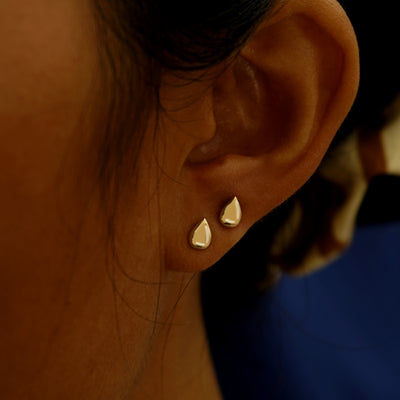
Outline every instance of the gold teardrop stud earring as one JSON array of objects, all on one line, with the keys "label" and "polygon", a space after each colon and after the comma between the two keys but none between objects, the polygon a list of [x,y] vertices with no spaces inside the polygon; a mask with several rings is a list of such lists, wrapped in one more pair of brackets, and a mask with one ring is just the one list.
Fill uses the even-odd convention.
[{"label": "gold teardrop stud earring", "polygon": [[199,250],[204,250],[208,248],[211,242],[212,236],[210,227],[206,218],[204,218],[200,223],[195,226],[190,235],[189,242],[192,247]]},{"label": "gold teardrop stud earring", "polygon": [[220,221],[223,226],[231,228],[237,227],[241,221],[242,215],[241,207],[239,202],[236,196],[225,206],[220,215]]}]

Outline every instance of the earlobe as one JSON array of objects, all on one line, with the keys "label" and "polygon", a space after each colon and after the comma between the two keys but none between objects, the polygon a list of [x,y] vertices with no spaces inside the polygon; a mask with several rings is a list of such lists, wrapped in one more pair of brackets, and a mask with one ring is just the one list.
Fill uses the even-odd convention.
[{"label": "earlobe", "polygon": [[[185,212],[186,216],[201,214],[206,216],[213,231],[213,245],[195,260],[191,259],[191,247],[182,255],[172,251],[174,269],[200,270],[212,265],[239,240],[251,225],[281,203],[298,189],[308,179],[318,166],[336,132],[352,105],[358,86],[358,50],[353,30],[344,12],[337,3],[327,0],[291,0],[274,17],[265,21],[245,46],[237,59],[215,82],[211,102],[215,131],[208,134],[211,139],[192,147],[182,167],[182,174],[187,188],[180,196],[191,208]],[[239,227],[232,231],[224,229],[218,221],[220,207],[235,195],[239,197],[244,208],[243,218]]]}]

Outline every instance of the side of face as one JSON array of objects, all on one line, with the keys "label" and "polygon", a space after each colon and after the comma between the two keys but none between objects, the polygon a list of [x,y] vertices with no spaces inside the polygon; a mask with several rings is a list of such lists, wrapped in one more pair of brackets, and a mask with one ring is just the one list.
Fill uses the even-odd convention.
[{"label": "side of face", "polygon": [[[105,266],[106,253],[104,219],[97,199],[92,194],[94,184],[88,178],[87,170],[92,151],[88,146],[94,126],[90,118],[91,105],[96,103],[99,64],[94,14],[89,1],[74,0],[69,1],[28,0],[20,2],[5,0],[0,3],[0,264],[1,331],[0,338],[2,397],[7,398],[85,398],[91,392],[95,399],[101,389],[112,398],[118,385],[127,375],[117,335],[112,281]],[[134,317],[132,330],[141,334],[132,334],[124,341],[129,351],[131,342],[136,343],[134,355],[140,362],[153,324]],[[142,299],[136,306],[141,309],[141,313],[153,320],[154,292],[141,286],[134,290],[141,290]],[[121,307],[119,318],[132,313]],[[116,373],[110,373],[110,361]],[[98,381],[108,382],[103,388]],[[143,280],[153,279],[142,275]]]},{"label": "side of face", "polygon": [[[89,392],[97,399],[99,392],[111,399],[127,378],[125,353],[133,358],[127,374],[136,376],[149,348],[157,312],[167,315],[176,300],[178,291],[174,284],[212,265],[238,241],[252,224],[294,192],[313,173],[353,100],[358,82],[357,48],[351,26],[336,3],[326,0],[292,0],[269,21],[263,23],[235,62],[222,72],[217,67],[218,79],[179,86],[167,75],[161,89],[161,101],[168,112],[161,117],[160,131],[153,135],[154,120],[150,121],[138,161],[138,180],[126,190],[118,205],[118,217],[115,235],[120,266],[110,266],[106,223],[96,185],[87,172],[93,152],[94,119],[99,98],[99,58],[94,15],[90,1],[5,0],[0,3],[0,286],[1,311],[0,352],[2,356],[0,374],[6,398],[45,398],[84,398]],[[202,253],[191,248],[188,242],[189,231],[205,217],[210,223],[214,238],[211,247]],[[242,203],[243,218],[240,227],[228,231],[218,223],[219,210],[236,195]],[[172,281],[160,291],[159,285],[142,283]]]}]

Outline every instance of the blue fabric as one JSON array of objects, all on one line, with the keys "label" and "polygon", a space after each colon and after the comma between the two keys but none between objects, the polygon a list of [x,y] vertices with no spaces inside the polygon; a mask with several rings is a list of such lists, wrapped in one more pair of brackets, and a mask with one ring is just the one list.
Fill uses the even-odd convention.
[{"label": "blue fabric", "polygon": [[306,278],[296,279],[285,277],[275,289],[263,297],[257,309],[243,309],[237,324],[220,328],[227,331],[229,339],[213,348],[218,377],[225,399],[240,399],[353,400],[357,399],[370,400],[400,400],[400,222],[378,226],[358,228],[351,248],[341,258],[324,269]]}]

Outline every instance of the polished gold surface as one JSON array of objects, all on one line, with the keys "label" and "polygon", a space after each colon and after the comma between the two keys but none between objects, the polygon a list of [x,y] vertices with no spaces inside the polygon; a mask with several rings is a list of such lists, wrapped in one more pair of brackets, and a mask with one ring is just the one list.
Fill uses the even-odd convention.
[{"label": "polished gold surface", "polygon": [[204,218],[193,230],[190,237],[190,243],[192,247],[196,249],[203,250],[208,248],[211,242],[212,237],[210,228],[207,220]]},{"label": "polished gold surface", "polygon": [[222,210],[220,217],[220,221],[225,227],[229,227],[232,228],[238,226],[240,222],[242,217],[242,213],[240,204],[236,196],[235,196],[233,200]]}]

